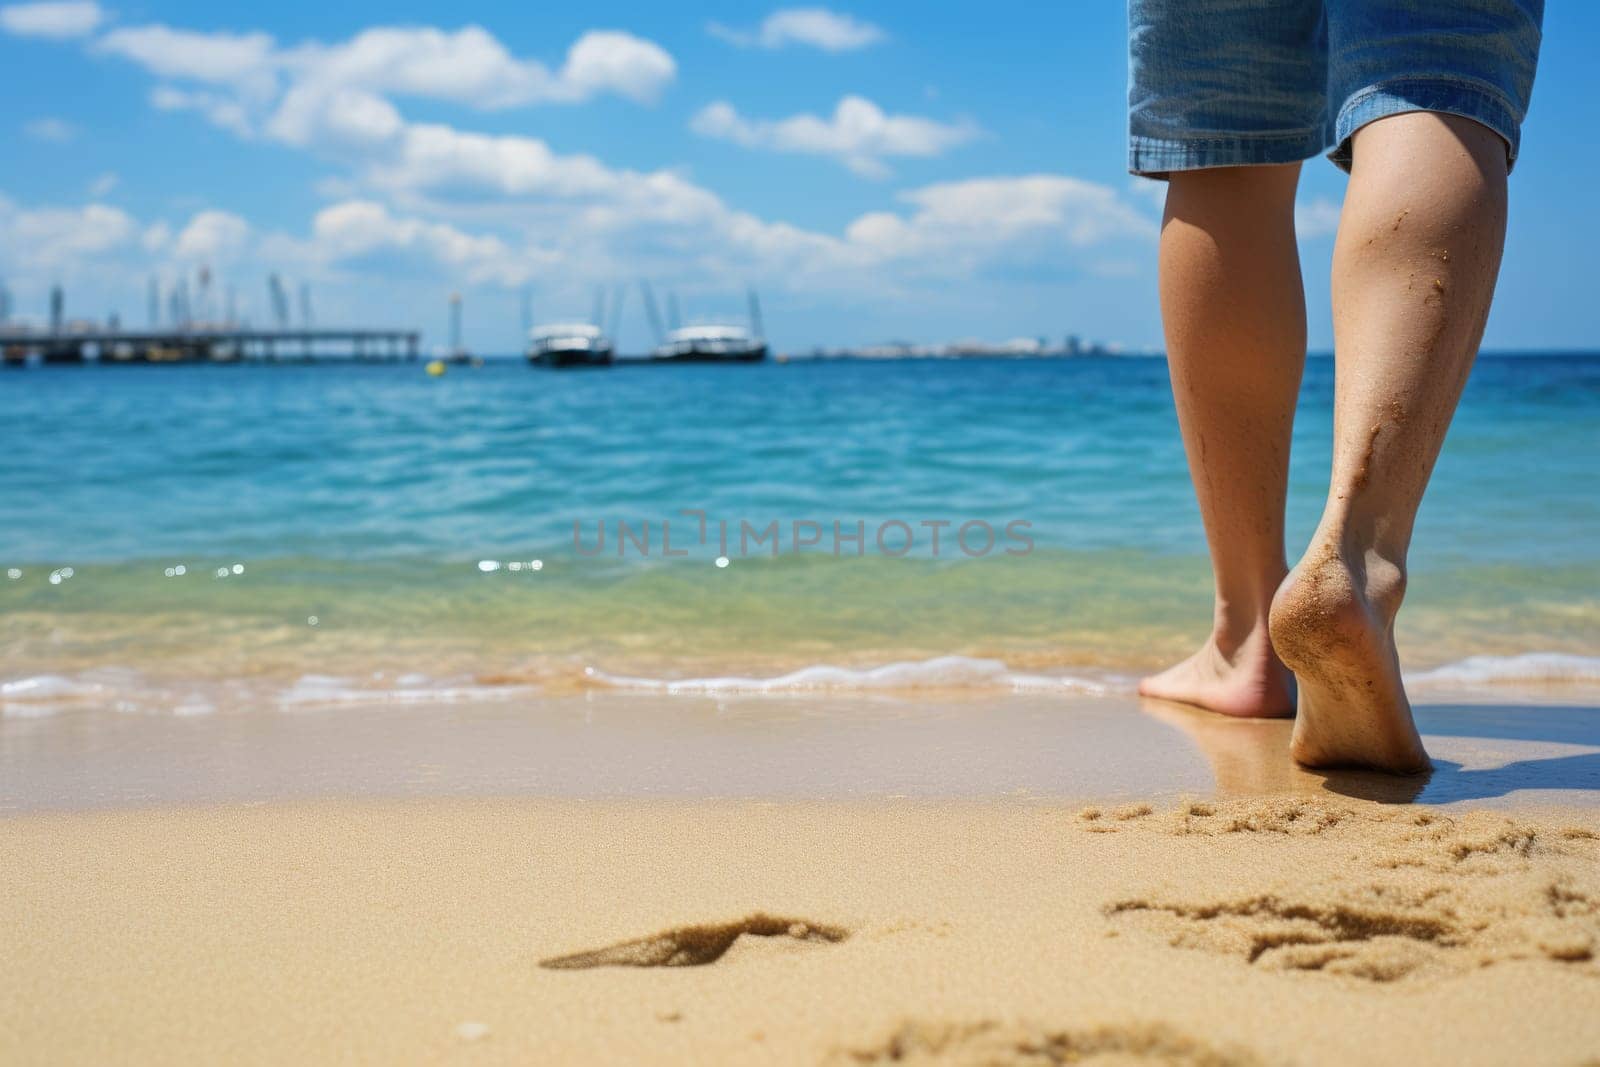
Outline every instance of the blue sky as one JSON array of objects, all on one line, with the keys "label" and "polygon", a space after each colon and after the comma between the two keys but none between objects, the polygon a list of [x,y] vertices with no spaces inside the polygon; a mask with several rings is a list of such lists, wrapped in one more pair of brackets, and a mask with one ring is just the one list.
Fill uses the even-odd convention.
[{"label": "blue sky", "polygon": [[[144,323],[148,277],[194,279],[202,266],[237,294],[241,313],[265,321],[268,272],[309,286],[319,322],[415,325],[442,341],[451,290],[465,293],[468,343],[482,352],[515,349],[525,288],[539,318],[587,315],[595,286],[647,278],[678,293],[690,317],[740,311],[746,284],[758,286],[777,347],[1076,333],[1136,348],[1160,344],[1153,269],[1161,187],[1126,177],[1124,7],[1108,0],[1072,4],[862,3],[833,9],[639,3],[552,6],[482,3],[450,8],[410,2],[282,3],[253,9],[157,2],[0,5],[0,108],[9,163],[0,173],[0,272],[22,314],[42,316],[51,283],[67,286],[69,314]],[[1488,347],[1594,347],[1600,310],[1590,285],[1600,217],[1589,197],[1599,151],[1591,131],[1593,50],[1600,44],[1600,13],[1588,5],[1554,3],[1514,192],[1507,257]],[[1313,347],[1330,347],[1327,261],[1344,177],[1325,161],[1310,162],[1302,186],[1302,244]],[[635,288],[621,337],[630,352],[649,342]]]}]

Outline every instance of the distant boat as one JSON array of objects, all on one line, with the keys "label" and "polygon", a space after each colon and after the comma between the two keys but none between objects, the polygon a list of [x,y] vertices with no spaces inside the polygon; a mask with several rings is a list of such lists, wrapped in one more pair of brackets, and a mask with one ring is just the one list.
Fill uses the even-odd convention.
[{"label": "distant boat", "polygon": [[765,341],[743,326],[716,324],[686,326],[669,332],[664,341],[653,350],[652,358],[658,361],[703,362],[758,362],[767,358],[768,348]]},{"label": "distant boat", "polygon": [[599,326],[589,323],[556,323],[534,327],[529,333],[528,361],[533,364],[556,368],[587,366],[607,366],[614,362],[615,354],[614,344]]},{"label": "distant boat", "polygon": [[[750,326],[720,322],[703,323],[680,326],[674,321],[671,329],[663,334],[659,327],[659,318],[650,289],[647,285],[643,287],[647,308],[660,341],[650,354],[654,362],[760,362],[767,358],[769,349],[762,330],[759,302],[753,289],[749,292]],[[677,318],[676,301],[668,294],[673,320]]]},{"label": "distant boat", "polygon": [[[599,286],[596,291],[594,308],[591,318],[585,322],[569,321],[532,326],[527,332],[528,343],[527,358],[532,365],[556,368],[611,366],[615,359],[615,339],[619,327],[624,295],[619,286],[610,305],[610,330],[605,329],[601,324],[607,321],[607,305],[605,289]],[[523,311],[525,325],[531,317],[529,301],[525,293]]]}]

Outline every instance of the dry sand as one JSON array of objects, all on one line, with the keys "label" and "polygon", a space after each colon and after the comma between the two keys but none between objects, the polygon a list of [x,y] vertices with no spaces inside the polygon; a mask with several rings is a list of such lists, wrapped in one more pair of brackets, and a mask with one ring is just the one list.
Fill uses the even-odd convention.
[{"label": "dry sand", "polygon": [[1580,1064],[1600,1057],[1600,821],[1594,809],[1540,815],[1469,812],[1304,796],[1082,810],[1062,803],[880,800],[856,803],[723,801],[349,800],[20,815],[0,821],[0,1063],[761,1063]]}]

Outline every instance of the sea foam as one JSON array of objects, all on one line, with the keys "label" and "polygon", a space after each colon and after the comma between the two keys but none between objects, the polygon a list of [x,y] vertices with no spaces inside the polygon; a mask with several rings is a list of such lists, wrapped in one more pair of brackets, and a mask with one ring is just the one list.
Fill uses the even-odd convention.
[{"label": "sea foam", "polygon": [[0,681],[0,718],[43,718],[54,714],[63,707],[102,698],[105,694],[104,687],[96,683],[54,674],[42,674]]},{"label": "sea foam", "polygon": [[[491,681],[470,675],[431,676],[421,673],[357,675],[307,674],[277,682],[261,677],[172,682],[152,679],[133,669],[102,668],[71,675],[47,673],[0,679],[0,718],[44,718],[69,709],[101,709],[119,713],[197,717],[227,710],[270,708],[288,712],[355,707],[453,705],[512,701],[573,692],[574,672],[581,669],[579,688],[690,696],[803,696],[809,694],[906,694],[945,692],[1133,697],[1136,675],[1092,668],[1056,673],[1015,670],[1001,659],[949,655],[860,668],[821,663],[766,677],[740,674],[674,677],[648,677],[573,666],[522,674],[507,681]],[[1477,656],[1405,675],[1408,687],[1420,693],[1452,689],[1494,689],[1503,694],[1520,688],[1600,687],[1600,658],[1549,651],[1506,656]]]},{"label": "sea foam", "polygon": [[1405,675],[1408,686],[1427,687],[1516,685],[1520,684],[1557,685],[1579,685],[1600,684],[1600,657],[1548,652],[1535,652],[1506,656],[1475,656],[1428,670]]},{"label": "sea foam", "polygon": [[276,703],[283,710],[292,710],[356,705],[431,704],[452,704],[506,700],[538,692],[535,687],[526,685],[487,685],[448,680],[435,680],[422,674],[407,674],[390,686],[361,684],[352,679],[325,675],[305,675],[277,696]]},{"label": "sea foam", "polygon": [[951,690],[986,690],[1020,692],[1077,692],[1091,694],[1111,693],[1131,688],[1131,681],[1110,675],[1100,678],[1015,673],[1001,660],[951,655],[919,661],[899,661],[872,668],[851,668],[821,664],[766,678],[736,676],[660,679],[609,674],[592,668],[585,673],[593,682],[613,688],[674,694],[782,694],[816,692]]}]

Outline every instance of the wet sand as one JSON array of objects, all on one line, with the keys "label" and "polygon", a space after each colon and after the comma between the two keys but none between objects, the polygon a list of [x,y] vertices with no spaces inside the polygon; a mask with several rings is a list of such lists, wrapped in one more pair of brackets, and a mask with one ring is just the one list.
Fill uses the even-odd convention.
[{"label": "wet sand", "polygon": [[918,691],[897,694],[671,695],[607,692],[450,704],[343,704],[185,716],[71,709],[43,718],[0,718],[0,813],[49,809],[244,802],[331,797],[524,796],[538,797],[835,799],[1032,797],[1070,803],[1171,800],[1198,795],[1336,794],[1391,801],[1520,807],[1600,804],[1600,694],[1581,687],[1554,687],[1544,692],[1436,694],[1416,710],[1436,770],[1425,779],[1300,770],[1287,757],[1290,721],[1238,720],[1136,696]]}]

